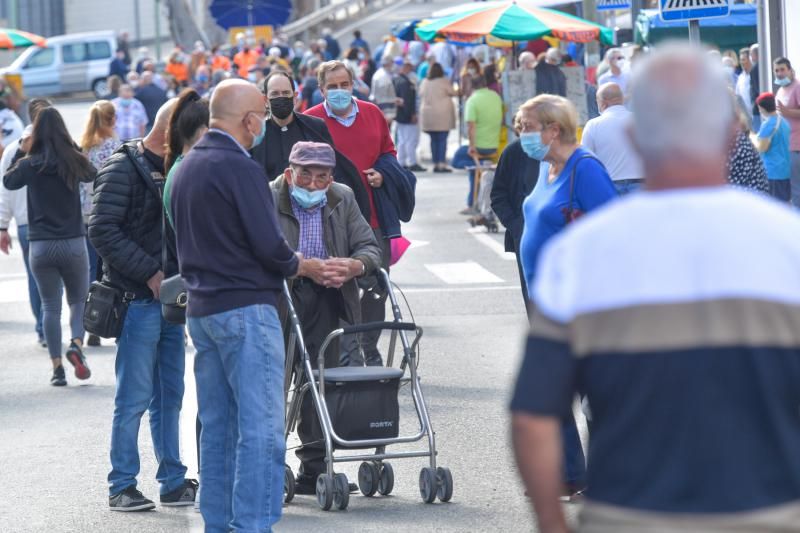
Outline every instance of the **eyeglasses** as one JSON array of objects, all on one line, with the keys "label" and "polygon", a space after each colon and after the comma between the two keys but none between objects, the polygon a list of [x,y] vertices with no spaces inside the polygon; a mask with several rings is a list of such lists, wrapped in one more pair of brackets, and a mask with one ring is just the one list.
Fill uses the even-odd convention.
[{"label": "eyeglasses", "polygon": [[296,183],[301,186],[309,186],[313,180],[314,185],[320,188],[327,186],[332,176],[332,173],[319,173],[315,174],[307,170],[303,170],[299,171],[295,171],[294,174]]}]

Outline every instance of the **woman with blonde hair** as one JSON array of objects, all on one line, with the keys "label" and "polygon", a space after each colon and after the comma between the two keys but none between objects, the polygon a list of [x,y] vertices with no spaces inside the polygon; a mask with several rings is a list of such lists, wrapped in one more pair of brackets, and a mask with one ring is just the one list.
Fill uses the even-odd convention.
[{"label": "woman with blonde hair", "polygon": [[[522,105],[520,109],[520,145],[527,156],[541,162],[538,177],[533,190],[523,203],[524,226],[520,243],[520,260],[530,296],[536,276],[536,266],[541,250],[548,241],[581,215],[599,207],[615,198],[617,192],[604,166],[592,153],[577,144],[578,113],[572,103],[564,97],[548,94],[541,94]],[[569,411],[562,420],[562,438],[564,458],[564,499],[568,501],[582,493],[586,486],[586,463],[574,417]],[[535,309],[530,320],[538,320]]]},{"label": "woman with blonde hair", "polygon": [[[116,120],[116,109],[109,100],[98,100],[92,106],[79,145],[93,166],[98,170],[102,167],[104,163],[119,147],[123,143],[117,138],[114,128]],[[88,220],[92,207],[93,183],[82,183],[80,192],[82,212],[85,224],[88,224]],[[98,279],[97,275],[100,270],[100,260],[87,235],[86,241],[89,260],[89,276],[90,282]],[[87,341],[88,346],[100,346],[100,338],[90,334]]]}]

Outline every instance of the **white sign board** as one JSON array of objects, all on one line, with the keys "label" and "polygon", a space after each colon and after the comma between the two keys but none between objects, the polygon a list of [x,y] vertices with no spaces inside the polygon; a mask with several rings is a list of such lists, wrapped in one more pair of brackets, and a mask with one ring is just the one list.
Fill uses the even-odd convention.
[{"label": "white sign board", "polygon": [[[507,107],[507,124],[512,124],[514,116],[521,105],[536,95],[536,74],[534,70],[523,70],[506,71],[503,75],[503,92],[504,102]],[[580,126],[588,121],[588,106],[586,96],[585,76],[583,67],[575,66],[573,67],[561,67],[561,71],[565,74],[567,82],[567,99],[573,103],[578,111]]]}]

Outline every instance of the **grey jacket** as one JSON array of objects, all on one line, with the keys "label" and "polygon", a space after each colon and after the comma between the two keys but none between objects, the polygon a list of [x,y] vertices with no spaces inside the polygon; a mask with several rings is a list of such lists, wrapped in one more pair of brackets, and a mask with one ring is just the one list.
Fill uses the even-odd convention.
[{"label": "grey jacket", "polygon": [[[328,255],[332,257],[348,257],[362,261],[365,266],[365,273],[369,274],[381,266],[381,250],[371,228],[362,215],[351,189],[345,185],[333,181],[327,193],[327,205],[323,208],[324,232],[324,240]],[[269,183],[278,212],[279,223],[286,239],[292,248],[297,249],[299,243],[300,227],[291,207],[289,186],[281,176]],[[352,324],[360,323],[360,299],[356,280],[352,279],[343,285],[341,290],[345,308],[345,320]]]}]

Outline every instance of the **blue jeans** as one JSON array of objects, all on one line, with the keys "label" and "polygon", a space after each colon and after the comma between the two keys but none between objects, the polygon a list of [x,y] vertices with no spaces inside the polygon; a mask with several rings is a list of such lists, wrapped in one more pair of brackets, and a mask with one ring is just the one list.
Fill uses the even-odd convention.
[{"label": "blue jeans", "polygon": [[207,533],[226,533],[230,531],[260,533],[267,531],[280,519],[282,510],[285,455],[283,386],[285,351],[281,326],[275,307],[270,305],[254,305],[203,317],[190,317],[187,322],[197,351],[194,365],[197,390],[199,418],[202,426],[200,440],[200,476],[203,487],[200,493],[200,507]]},{"label": "blue jeans", "polygon": [[17,227],[19,241],[22,253],[27,276],[29,299],[32,313],[35,319],[35,330],[41,340],[44,336],[42,322],[42,317],[41,300],[38,288],[30,268],[29,259],[28,225],[22,225]]},{"label": "blue jeans", "polygon": [[184,391],[185,349],[183,326],[168,323],[162,319],[160,303],[151,299],[130,302],[121,336],[117,341],[117,352],[115,365],[116,383],[115,405],[111,439],[111,458],[112,470],[108,477],[111,496],[131,486],[135,486],[140,467],[138,440],[141,417],[149,408],[151,432],[158,468],[156,477],[161,485],[160,493],[165,494],[183,486],[187,469],[181,462],[179,450],[179,418]]},{"label": "blue jeans", "polygon": [[642,188],[642,181],[638,180],[622,180],[613,182],[619,196],[623,196],[637,191]]},{"label": "blue jeans", "polygon": [[427,132],[430,138],[430,142],[432,155],[432,159],[435,164],[442,164],[446,163],[447,140],[449,133],[448,131],[430,131],[432,132]]}]

